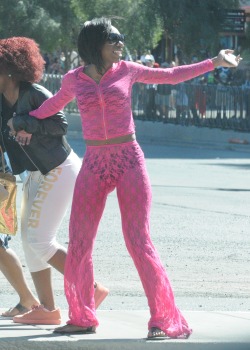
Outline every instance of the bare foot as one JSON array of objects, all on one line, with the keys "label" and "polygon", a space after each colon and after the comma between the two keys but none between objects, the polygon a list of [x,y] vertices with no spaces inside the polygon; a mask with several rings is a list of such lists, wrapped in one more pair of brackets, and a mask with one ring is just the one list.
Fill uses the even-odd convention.
[{"label": "bare foot", "polygon": [[105,287],[103,286],[99,283],[95,283],[95,293],[94,295],[95,305],[96,310],[107,296],[109,294],[109,290]]},{"label": "bare foot", "polygon": [[68,334],[90,334],[95,333],[96,329],[96,327],[95,326],[87,327],[82,327],[70,324],[64,326],[55,328],[53,332],[55,333]]}]

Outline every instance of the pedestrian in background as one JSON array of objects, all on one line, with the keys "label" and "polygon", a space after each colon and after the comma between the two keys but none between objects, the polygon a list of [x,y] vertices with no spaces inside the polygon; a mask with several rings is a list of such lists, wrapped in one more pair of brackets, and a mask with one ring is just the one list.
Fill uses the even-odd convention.
[{"label": "pedestrian in background", "polygon": [[[146,84],[145,87],[146,94],[145,103],[145,119],[154,120],[156,119],[156,107],[155,98],[157,85],[155,84]],[[144,61],[145,66],[152,68],[154,68],[154,65],[155,63],[153,55],[149,54],[148,53],[145,57]]]},{"label": "pedestrian in background", "polygon": [[246,69],[245,73],[245,77],[244,81],[242,85],[243,94],[244,98],[244,103],[246,112],[246,116],[245,116],[248,122],[248,127],[250,124],[250,69]]},{"label": "pedestrian in background", "polygon": [[[170,84],[158,84],[156,88],[156,92],[155,101],[157,111],[159,114],[159,119],[163,121],[166,124],[169,118],[169,112],[171,108],[171,104],[170,99],[172,87]],[[168,68],[169,66],[168,62],[163,62],[161,65],[162,68]]]}]

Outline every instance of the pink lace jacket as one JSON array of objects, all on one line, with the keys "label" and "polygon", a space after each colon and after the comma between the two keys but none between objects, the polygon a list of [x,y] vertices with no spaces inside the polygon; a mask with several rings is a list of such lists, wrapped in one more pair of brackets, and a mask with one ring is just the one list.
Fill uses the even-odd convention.
[{"label": "pink lace jacket", "polygon": [[134,83],[139,82],[149,84],[176,84],[190,79],[203,74],[214,69],[213,62],[209,59],[198,63],[185,66],[179,66],[172,68],[150,68],[133,62],[121,61],[113,65],[103,76],[99,84],[84,73],[84,67],[79,67],[66,73],[63,78],[60,90],[52,97],[47,100],[37,109],[30,112],[30,115],[40,119],[46,118],[62,109],[72,100],[76,98],[81,117],[83,133],[84,139],[101,140],[112,138],[134,133],[135,129],[131,108],[131,91]]}]

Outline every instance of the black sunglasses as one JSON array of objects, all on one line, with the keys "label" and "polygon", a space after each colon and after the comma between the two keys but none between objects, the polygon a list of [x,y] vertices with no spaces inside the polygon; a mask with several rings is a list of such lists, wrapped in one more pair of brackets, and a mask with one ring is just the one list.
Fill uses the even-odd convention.
[{"label": "black sunglasses", "polygon": [[108,39],[107,40],[109,44],[115,44],[119,43],[120,40],[123,44],[125,40],[125,35],[123,34],[111,33],[108,35]]}]

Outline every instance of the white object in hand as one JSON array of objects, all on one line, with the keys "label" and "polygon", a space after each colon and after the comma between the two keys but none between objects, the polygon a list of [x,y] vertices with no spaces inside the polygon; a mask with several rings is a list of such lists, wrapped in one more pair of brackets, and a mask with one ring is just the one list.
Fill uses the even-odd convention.
[{"label": "white object in hand", "polygon": [[239,62],[242,58],[241,57],[238,61],[237,58],[234,54],[230,53],[228,53],[224,55],[224,60],[228,63],[234,66],[235,67],[237,67],[239,63]]}]

